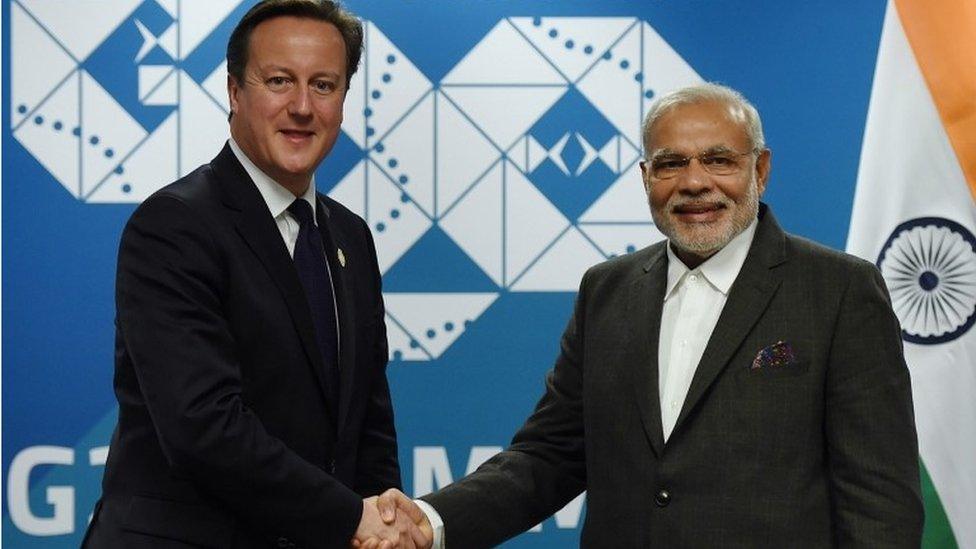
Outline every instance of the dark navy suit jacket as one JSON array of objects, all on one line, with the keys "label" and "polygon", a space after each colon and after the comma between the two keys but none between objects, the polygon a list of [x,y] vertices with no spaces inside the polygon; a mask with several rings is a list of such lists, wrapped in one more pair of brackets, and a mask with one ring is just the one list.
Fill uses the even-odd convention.
[{"label": "dark navy suit jacket", "polygon": [[333,277],[339,323],[340,402],[327,402],[323,360],[316,346],[310,310],[292,260],[263,198],[227,145],[213,161],[151,196],[136,210],[123,232],[118,259],[115,388],[120,410],[103,481],[103,495],[87,539],[88,547],[265,547],[269,546],[346,547],[359,522],[364,497],[401,485],[392,409],[386,376],[387,350],[380,276],[371,234],[363,220],[326,196],[318,195],[317,215]]}]

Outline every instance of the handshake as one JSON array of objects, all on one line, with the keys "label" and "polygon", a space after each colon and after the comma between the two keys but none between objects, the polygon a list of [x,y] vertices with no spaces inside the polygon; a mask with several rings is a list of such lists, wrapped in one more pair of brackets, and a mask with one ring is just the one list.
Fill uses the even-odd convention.
[{"label": "handshake", "polygon": [[363,515],[349,546],[360,549],[429,549],[433,542],[433,530],[425,514],[417,504],[397,489],[390,489],[379,496],[374,496],[363,500]]}]

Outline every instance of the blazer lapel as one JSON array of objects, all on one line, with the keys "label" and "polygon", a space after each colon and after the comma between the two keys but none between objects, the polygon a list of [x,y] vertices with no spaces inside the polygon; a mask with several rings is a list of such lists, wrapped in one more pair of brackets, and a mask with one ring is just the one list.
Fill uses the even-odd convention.
[{"label": "blazer lapel", "polygon": [[782,282],[781,274],[774,267],[786,261],[785,235],[766,206],[761,205],[760,220],[754,240],[741,271],[732,286],[727,300],[697,368],[672,434],[677,433],[688,416],[727,364],[763,313]]},{"label": "blazer lapel", "polygon": [[330,220],[330,209],[319,196],[317,200],[317,217],[319,228],[326,250],[326,257],[329,265],[336,304],[339,347],[338,357],[340,374],[340,379],[337,427],[340,433],[345,422],[351,401],[353,380],[355,375],[355,318],[345,274],[345,262],[363,258],[347,258],[344,254],[341,262],[339,258],[339,250],[348,250],[344,243],[348,241],[341,228]]},{"label": "blazer lapel", "polygon": [[658,352],[662,310],[666,287],[667,273],[667,262],[665,250],[665,243],[653,249],[651,257],[643,266],[644,271],[630,286],[625,318],[628,319],[630,333],[628,349],[629,354],[622,363],[631,365],[634,378],[633,386],[645,433],[655,455],[659,457],[663,451],[664,443],[659,394]]},{"label": "blazer lapel", "polygon": [[259,192],[229,146],[225,146],[211,164],[221,188],[222,199],[226,206],[237,211],[236,229],[267,271],[282,295],[319,385],[323,400],[327,394],[323,360],[315,338],[313,323],[307,300],[292,259],[288,253],[276,224]]}]

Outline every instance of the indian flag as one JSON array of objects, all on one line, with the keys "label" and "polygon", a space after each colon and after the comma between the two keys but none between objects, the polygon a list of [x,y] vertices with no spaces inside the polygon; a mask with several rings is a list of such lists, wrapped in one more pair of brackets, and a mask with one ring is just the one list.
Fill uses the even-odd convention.
[{"label": "indian flag", "polygon": [[868,114],[847,248],[849,252],[876,263],[885,277],[901,325],[907,360],[911,371],[926,504],[925,547],[949,547],[976,548],[976,325],[976,83],[976,3],[971,0],[892,0],[887,7]]}]

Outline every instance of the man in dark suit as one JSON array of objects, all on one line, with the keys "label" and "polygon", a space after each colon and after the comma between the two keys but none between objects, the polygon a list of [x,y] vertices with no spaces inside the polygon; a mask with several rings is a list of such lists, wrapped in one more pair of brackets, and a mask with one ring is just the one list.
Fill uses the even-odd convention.
[{"label": "man in dark suit", "polygon": [[103,480],[103,492],[85,542],[88,547],[346,547],[354,537],[393,538],[395,546],[412,547],[425,539],[413,524],[384,525],[368,498],[401,484],[392,408],[386,376],[387,350],[381,284],[372,237],[363,220],[316,190],[312,175],[339,135],[344,97],[360,58],[363,34],[360,21],[328,0],[267,0],[252,8],[233,31],[227,50],[231,140],[213,161],[148,198],[134,213],[123,234],[118,258],[115,387],[120,409]]},{"label": "man in dark suit", "polygon": [[[791,547],[919,547],[923,518],[909,374],[902,353],[899,327],[880,274],[871,264],[783,232],[767,205],[759,204],[771,167],[757,111],[738,93],[723,86],[709,84],[680,90],[661,98],[649,113],[644,126],[645,159],[640,166],[654,221],[669,240],[591,268],[583,277],[573,316],[562,338],[560,356],[546,380],[546,392],[509,447],[466,478],[422,499],[422,505],[449,549],[493,546],[541,521],[585,489],[588,495],[582,547]],[[406,497],[391,491],[377,502],[385,512],[394,505],[416,514]]]}]

